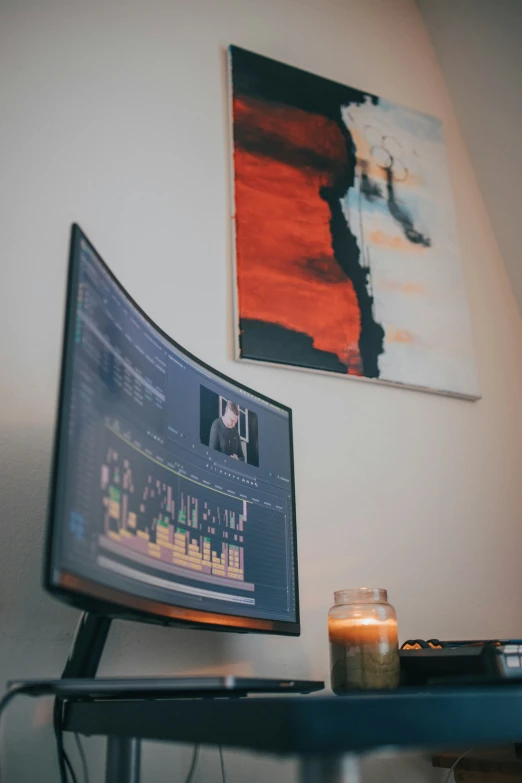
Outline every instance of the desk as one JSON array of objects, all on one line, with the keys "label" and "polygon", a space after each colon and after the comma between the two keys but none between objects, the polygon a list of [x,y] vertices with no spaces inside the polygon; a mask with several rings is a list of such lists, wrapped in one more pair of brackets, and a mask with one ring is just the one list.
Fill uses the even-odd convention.
[{"label": "desk", "polygon": [[137,783],[139,776],[139,739],[217,745],[273,754],[299,756],[302,783],[339,783],[346,780],[357,780],[356,758],[358,754],[385,748],[426,750],[453,747],[476,747],[514,742],[522,740],[522,686],[503,685],[487,687],[421,689],[401,689],[393,692],[363,693],[346,696],[254,697],[239,699],[179,699],[154,701],[68,702],[65,709],[64,729],[87,735],[108,736],[107,779],[114,783]]}]

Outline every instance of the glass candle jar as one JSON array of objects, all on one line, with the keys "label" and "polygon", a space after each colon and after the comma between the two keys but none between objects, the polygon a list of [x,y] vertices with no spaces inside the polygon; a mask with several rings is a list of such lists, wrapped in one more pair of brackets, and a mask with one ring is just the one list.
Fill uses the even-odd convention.
[{"label": "glass candle jar", "polygon": [[354,689],[385,689],[398,687],[399,681],[398,631],[395,610],[388,602],[386,590],[371,588],[358,588],[339,591],[334,594],[334,606],[329,610],[328,625],[330,646],[331,676],[332,690],[338,695]]}]

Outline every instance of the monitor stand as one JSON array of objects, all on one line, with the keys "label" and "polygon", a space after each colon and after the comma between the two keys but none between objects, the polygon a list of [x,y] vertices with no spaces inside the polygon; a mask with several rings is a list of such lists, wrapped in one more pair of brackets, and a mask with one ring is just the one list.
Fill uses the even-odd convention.
[{"label": "monitor stand", "polygon": [[62,674],[62,678],[95,678],[112,621],[109,617],[98,615],[88,612],[83,612],[80,618],[67,662]]}]

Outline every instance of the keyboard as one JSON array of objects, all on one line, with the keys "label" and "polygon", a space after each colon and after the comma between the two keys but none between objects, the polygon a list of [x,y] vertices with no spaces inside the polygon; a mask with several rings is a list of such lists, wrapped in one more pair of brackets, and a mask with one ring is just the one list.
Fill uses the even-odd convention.
[{"label": "keyboard", "polygon": [[510,681],[522,680],[522,640],[440,641],[436,639],[426,640],[410,640],[403,645],[400,651],[401,671],[401,680],[403,685],[434,685],[495,683]]}]

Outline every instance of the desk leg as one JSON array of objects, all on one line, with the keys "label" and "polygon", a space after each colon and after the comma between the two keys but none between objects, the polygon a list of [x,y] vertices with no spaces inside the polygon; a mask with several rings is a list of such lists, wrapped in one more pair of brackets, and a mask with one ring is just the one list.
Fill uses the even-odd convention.
[{"label": "desk leg", "polygon": [[305,757],[300,758],[300,768],[299,783],[361,783],[360,765],[358,757],[354,755],[347,755],[345,756]]},{"label": "desk leg", "polygon": [[140,783],[141,740],[134,738],[122,738],[115,736],[108,736],[107,741],[106,770],[106,783]]}]

